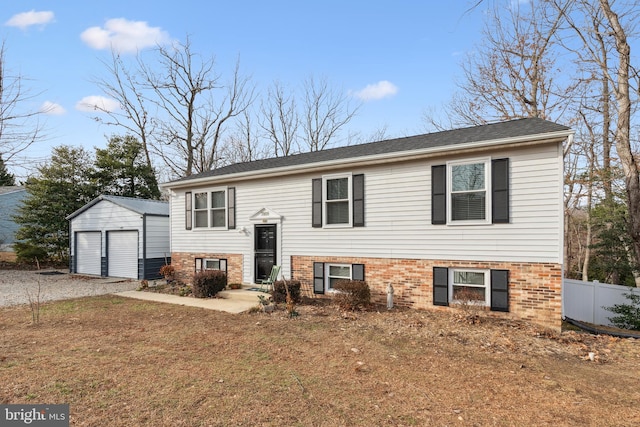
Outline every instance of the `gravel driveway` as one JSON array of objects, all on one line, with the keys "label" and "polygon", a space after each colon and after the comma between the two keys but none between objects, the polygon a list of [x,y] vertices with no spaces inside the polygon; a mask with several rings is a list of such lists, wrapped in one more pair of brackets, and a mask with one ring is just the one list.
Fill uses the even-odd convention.
[{"label": "gravel driveway", "polygon": [[0,270],[0,306],[8,306],[24,304],[29,304],[29,299],[38,300],[42,302],[88,296],[100,295],[138,289],[139,281],[131,279],[97,277],[72,274],[59,270],[28,271],[16,270]]}]

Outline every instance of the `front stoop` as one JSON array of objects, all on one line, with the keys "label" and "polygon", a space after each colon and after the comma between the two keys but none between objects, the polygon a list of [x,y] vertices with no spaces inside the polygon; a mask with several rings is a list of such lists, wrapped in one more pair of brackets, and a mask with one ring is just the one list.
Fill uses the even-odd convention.
[{"label": "front stoop", "polygon": [[259,288],[261,285],[243,285],[242,289],[232,289],[220,291],[217,295],[222,298],[235,300],[250,301],[257,303],[259,302],[259,296],[262,295],[268,297],[271,295],[267,292],[258,291],[252,290],[248,290],[254,288]]}]

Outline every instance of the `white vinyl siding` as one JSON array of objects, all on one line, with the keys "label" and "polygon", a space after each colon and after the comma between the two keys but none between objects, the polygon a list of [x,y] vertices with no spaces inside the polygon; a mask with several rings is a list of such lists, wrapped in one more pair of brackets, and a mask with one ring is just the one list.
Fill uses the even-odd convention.
[{"label": "white vinyl siding", "polygon": [[482,153],[481,158],[510,158],[510,224],[438,226],[431,224],[431,166],[451,161],[464,161],[479,157],[459,155],[444,159],[418,160],[339,171],[335,175],[364,174],[366,227],[352,228],[312,228],[312,180],[320,175],[312,173],[225,183],[236,187],[236,208],[237,228],[246,227],[246,233],[230,230],[214,233],[194,233],[184,229],[184,191],[205,191],[198,189],[176,190],[172,198],[172,250],[176,252],[243,254],[244,260],[245,280],[251,280],[246,271],[251,269],[253,254],[254,224],[248,219],[265,207],[275,212],[283,218],[278,228],[282,235],[278,256],[285,272],[289,270],[289,260],[292,255],[427,259],[446,260],[533,262],[562,263],[562,151],[558,143]]},{"label": "white vinyl siding", "polygon": [[170,257],[169,238],[169,217],[153,216],[146,216],[146,237],[146,258],[165,258]]}]

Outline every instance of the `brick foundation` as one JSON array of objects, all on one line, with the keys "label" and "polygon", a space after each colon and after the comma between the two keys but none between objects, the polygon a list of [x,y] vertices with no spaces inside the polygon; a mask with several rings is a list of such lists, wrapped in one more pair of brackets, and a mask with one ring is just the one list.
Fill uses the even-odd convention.
[{"label": "brick foundation", "polygon": [[242,269],[243,259],[243,255],[239,254],[205,253],[194,253],[172,252],[171,257],[171,264],[176,268],[176,279],[189,284],[192,282],[193,275],[195,272],[195,258],[212,259],[227,259],[227,283],[243,283],[243,273]]},{"label": "brick foundation", "polygon": [[386,304],[386,287],[389,282],[394,286],[394,305],[419,309],[444,309],[433,305],[432,285],[433,281],[433,267],[492,269],[509,270],[509,313],[486,312],[492,316],[524,319],[555,330],[560,330],[562,312],[561,302],[562,272],[560,264],[493,262],[446,261],[398,259],[291,256],[292,269],[291,278],[301,281],[305,295],[313,295],[313,262],[356,264],[365,264],[365,279],[370,287],[373,301]]}]

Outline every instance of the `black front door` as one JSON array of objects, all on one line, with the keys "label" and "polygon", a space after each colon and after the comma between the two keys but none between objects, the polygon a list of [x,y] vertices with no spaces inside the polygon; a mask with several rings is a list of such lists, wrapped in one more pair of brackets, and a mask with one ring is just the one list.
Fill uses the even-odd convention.
[{"label": "black front door", "polygon": [[258,281],[267,278],[270,274],[272,268],[276,261],[276,224],[261,224],[255,226],[255,242],[254,246],[255,260],[255,280]]}]

